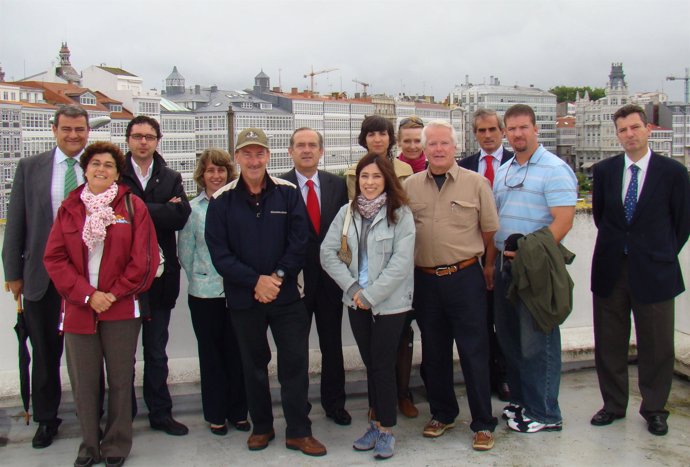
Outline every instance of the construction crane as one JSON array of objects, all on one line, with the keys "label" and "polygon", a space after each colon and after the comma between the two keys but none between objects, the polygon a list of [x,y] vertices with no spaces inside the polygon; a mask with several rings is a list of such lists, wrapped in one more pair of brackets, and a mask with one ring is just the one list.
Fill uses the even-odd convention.
[{"label": "construction crane", "polygon": [[352,81],[358,84],[362,85],[363,89],[363,95],[366,96],[367,94],[367,90],[370,85],[371,84],[360,81],[356,79],[353,79]]},{"label": "construction crane", "polygon": [[688,68],[685,68],[685,77],[681,77],[669,76],[665,79],[669,81],[680,80],[685,80],[685,105],[687,106],[690,102],[690,72]]},{"label": "construction crane", "polygon": [[338,70],[338,68],[330,68],[314,72],[312,65],[311,70],[311,72],[304,75],[304,78],[310,77],[310,92],[313,93],[314,89],[314,76]]}]

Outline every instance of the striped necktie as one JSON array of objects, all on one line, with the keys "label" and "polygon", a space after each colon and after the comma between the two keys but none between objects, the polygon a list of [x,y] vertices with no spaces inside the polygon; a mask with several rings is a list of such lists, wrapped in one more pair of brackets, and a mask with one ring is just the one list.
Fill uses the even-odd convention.
[{"label": "striped necktie", "polygon": [[74,166],[77,160],[73,157],[66,158],[67,168],[65,175],[64,182],[64,198],[67,198],[70,192],[74,190],[77,186],[77,178]]}]

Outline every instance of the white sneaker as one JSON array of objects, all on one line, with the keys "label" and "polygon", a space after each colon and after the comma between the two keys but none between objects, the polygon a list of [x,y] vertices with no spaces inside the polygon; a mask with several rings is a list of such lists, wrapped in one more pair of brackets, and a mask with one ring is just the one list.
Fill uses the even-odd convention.
[{"label": "white sneaker", "polygon": [[509,405],[505,406],[503,410],[502,417],[505,420],[512,420],[521,417],[523,408],[516,404],[510,403]]},{"label": "white sneaker", "polygon": [[542,423],[523,416],[521,417],[508,420],[507,424],[509,428],[515,431],[523,433],[535,433],[541,431],[562,431],[562,422],[552,423]]}]

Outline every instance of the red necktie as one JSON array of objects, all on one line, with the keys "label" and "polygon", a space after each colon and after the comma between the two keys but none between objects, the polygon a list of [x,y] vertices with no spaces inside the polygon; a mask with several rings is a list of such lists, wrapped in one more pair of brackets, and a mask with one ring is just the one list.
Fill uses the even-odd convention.
[{"label": "red necktie", "polygon": [[494,177],[494,172],[493,161],[494,157],[490,155],[486,155],[484,159],[485,163],[485,171],[484,176],[489,180],[491,187],[493,187]]},{"label": "red necktie", "polygon": [[307,200],[306,205],[308,214],[312,223],[317,234],[318,235],[320,231],[320,211],[318,198],[316,192],[314,188],[314,182],[311,180],[307,180],[306,184],[308,188]]}]

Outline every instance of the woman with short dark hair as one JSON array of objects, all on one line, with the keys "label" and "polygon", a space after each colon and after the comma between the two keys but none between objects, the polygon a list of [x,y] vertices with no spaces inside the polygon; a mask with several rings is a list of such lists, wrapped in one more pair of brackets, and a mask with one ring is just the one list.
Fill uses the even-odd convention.
[{"label": "woman with short dark hair", "polygon": [[[87,467],[104,460],[108,467],[123,465],[132,448],[132,369],[141,322],[137,297],[151,286],[159,261],[156,233],[145,203],[118,182],[126,160],[118,147],[110,143],[98,142],[87,147],[80,159],[86,183],[71,192],[61,205],[49,236],[44,257],[45,268],[62,298],[60,329],[64,332],[67,364],[82,435],[78,456],[74,463],[75,467]],[[108,391],[107,420],[105,430],[101,431],[100,379],[104,362],[107,375]]]}]

